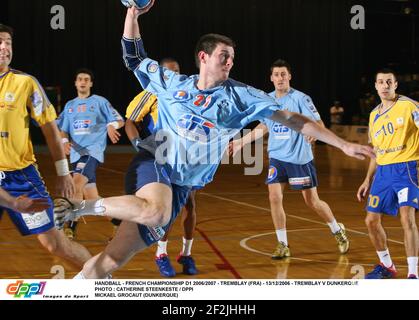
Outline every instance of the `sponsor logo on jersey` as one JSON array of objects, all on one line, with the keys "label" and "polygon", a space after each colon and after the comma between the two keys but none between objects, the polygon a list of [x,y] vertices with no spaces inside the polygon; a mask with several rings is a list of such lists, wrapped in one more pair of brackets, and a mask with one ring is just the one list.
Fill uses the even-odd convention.
[{"label": "sponsor logo on jersey", "polygon": [[211,122],[203,118],[196,115],[190,114],[186,114],[181,117],[177,122],[177,127],[179,135],[189,140],[203,143],[207,143],[209,140],[211,129],[215,129],[215,125]]},{"label": "sponsor logo on jersey", "polygon": [[176,100],[180,101],[184,101],[190,99],[190,94],[186,91],[182,90],[178,90],[173,93],[173,98]]},{"label": "sponsor logo on jersey", "polygon": [[0,132],[0,138],[8,138],[9,136],[9,132]]},{"label": "sponsor logo on jersey", "polygon": [[13,93],[9,92],[6,92],[5,95],[5,102],[6,102],[10,103],[15,101],[15,97]]},{"label": "sponsor logo on jersey", "polygon": [[272,128],[272,131],[274,135],[274,139],[284,140],[290,138],[290,133],[291,133],[289,128],[278,123],[275,123]]},{"label": "sponsor logo on jersey", "polygon": [[75,120],[73,123],[73,129],[75,130],[75,134],[77,135],[86,134],[90,133],[91,120]]}]

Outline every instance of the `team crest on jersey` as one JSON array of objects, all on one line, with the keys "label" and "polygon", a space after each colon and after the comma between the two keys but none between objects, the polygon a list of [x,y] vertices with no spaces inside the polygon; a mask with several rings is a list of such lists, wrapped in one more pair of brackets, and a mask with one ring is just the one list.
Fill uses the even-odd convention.
[{"label": "team crest on jersey", "polygon": [[190,98],[190,94],[186,91],[182,90],[178,90],[173,93],[173,98],[176,100],[181,101],[185,101],[189,99]]},{"label": "team crest on jersey", "polygon": [[8,103],[10,103],[14,102],[15,98],[14,94],[10,92],[6,92],[4,101]]},{"label": "team crest on jersey", "polygon": [[274,180],[277,176],[278,173],[276,167],[272,166],[269,167],[268,176],[268,181],[270,181]]},{"label": "team crest on jersey", "polygon": [[71,113],[69,114],[73,113],[73,108],[69,108],[68,111],[68,113]]},{"label": "team crest on jersey", "polygon": [[159,65],[156,63],[153,63],[149,64],[147,68],[148,72],[153,73],[157,72],[158,68],[159,70]]},{"label": "team crest on jersey", "polygon": [[215,129],[215,125],[211,122],[203,118],[196,115],[190,114],[184,114],[177,122],[177,127],[179,135],[191,141],[194,141],[202,143],[208,143],[209,138],[211,131],[211,129]]}]

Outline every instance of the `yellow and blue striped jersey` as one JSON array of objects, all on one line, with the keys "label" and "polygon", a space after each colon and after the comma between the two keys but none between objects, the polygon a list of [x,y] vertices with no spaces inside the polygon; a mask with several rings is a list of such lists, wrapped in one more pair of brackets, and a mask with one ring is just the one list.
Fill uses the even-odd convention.
[{"label": "yellow and blue striped jersey", "polygon": [[56,111],[49,101],[42,87],[34,77],[16,70],[11,69],[0,77],[0,171],[11,171],[24,168],[35,162],[35,157],[29,131],[29,121],[32,119],[39,127],[56,119]]},{"label": "yellow and blue striped jersey", "polygon": [[370,140],[376,150],[377,164],[384,165],[419,160],[419,106],[417,102],[404,96],[399,96],[394,105],[388,110],[382,114],[379,114],[379,106],[374,109],[370,115],[369,128]]},{"label": "yellow and blue striped jersey", "polygon": [[140,134],[141,138],[144,138],[151,134],[154,130],[154,127],[157,122],[158,115],[157,106],[157,97],[151,93],[144,90],[139,94],[132,100],[127,108],[126,113],[126,118],[131,120],[135,122],[140,128]]}]

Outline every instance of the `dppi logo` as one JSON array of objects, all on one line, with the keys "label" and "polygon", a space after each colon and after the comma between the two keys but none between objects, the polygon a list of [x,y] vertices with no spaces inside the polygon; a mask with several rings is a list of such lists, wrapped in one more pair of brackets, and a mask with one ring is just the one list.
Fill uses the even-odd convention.
[{"label": "dppi logo", "polygon": [[191,114],[186,114],[181,117],[177,122],[177,126],[179,131],[179,134],[189,140],[195,141],[203,143],[208,143],[208,138],[210,134],[211,129],[215,128],[214,124],[201,117]]},{"label": "dppi logo", "polygon": [[84,129],[88,128],[91,123],[91,120],[78,120],[74,121],[73,125],[74,129]]},{"label": "dppi logo", "polygon": [[25,298],[31,298],[33,294],[34,295],[42,295],[45,288],[46,282],[32,283],[25,283],[24,284],[22,280],[20,280],[15,283],[10,284],[8,285],[6,290],[7,294],[14,295],[15,298],[19,298],[23,296]]},{"label": "dppi logo", "polygon": [[175,100],[182,101],[188,100],[190,97],[189,93],[186,91],[181,90],[177,91],[173,93],[173,97]]}]

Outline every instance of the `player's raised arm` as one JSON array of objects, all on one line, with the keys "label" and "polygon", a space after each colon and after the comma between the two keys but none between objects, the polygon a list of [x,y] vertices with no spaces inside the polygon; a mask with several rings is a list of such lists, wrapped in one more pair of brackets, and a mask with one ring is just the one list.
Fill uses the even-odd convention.
[{"label": "player's raised arm", "polygon": [[125,20],[123,36],[122,41],[123,57],[125,64],[131,71],[135,70],[143,59],[147,57],[143,44],[141,37],[139,24],[138,19],[140,15],[145,13],[150,10],[154,3],[154,0],[152,0],[148,6],[141,10],[133,6],[127,9],[127,12]]}]

